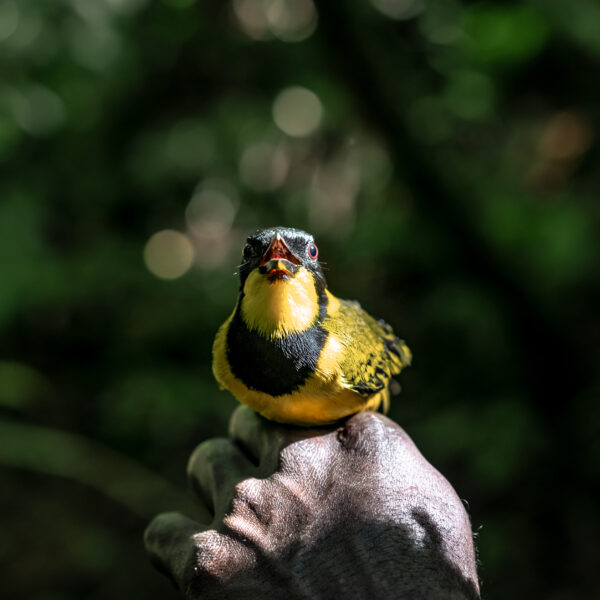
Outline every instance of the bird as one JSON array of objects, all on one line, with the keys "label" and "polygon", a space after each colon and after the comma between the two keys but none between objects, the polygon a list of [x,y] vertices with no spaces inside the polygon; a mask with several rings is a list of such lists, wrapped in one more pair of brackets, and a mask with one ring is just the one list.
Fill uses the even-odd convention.
[{"label": "bird", "polygon": [[398,386],[393,378],[411,363],[412,355],[404,341],[398,338],[388,324],[369,315],[357,301],[340,299],[329,291],[314,237],[305,231],[287,227],[273,227],[258,231],[246,239],[239,269],[240,286],[238,298],[232,313],[217,331],[213,345],[213,374],[220,387],[229,391],[241,402],[268,419],[276,422],[302,426],[326,425],[363,410],[388,409],[391,391]]}]

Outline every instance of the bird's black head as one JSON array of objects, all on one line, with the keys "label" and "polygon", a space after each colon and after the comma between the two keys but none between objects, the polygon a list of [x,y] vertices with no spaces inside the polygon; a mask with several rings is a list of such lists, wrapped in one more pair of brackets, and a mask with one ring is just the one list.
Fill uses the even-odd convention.
[{"label": "bird's black head", "polygon": [[268,280],[272,282],[284,281],[294,277],[303,267],[313,275],[318,294],[326,288],[326,281],[318,257],[319,252],[312,235],[298,229],[283,227],[274,227],[268,229],[260,230],[248,237],[242,253],[242,263],[240,267],[240,281],[242,290],[249,274],[255,269]]}]

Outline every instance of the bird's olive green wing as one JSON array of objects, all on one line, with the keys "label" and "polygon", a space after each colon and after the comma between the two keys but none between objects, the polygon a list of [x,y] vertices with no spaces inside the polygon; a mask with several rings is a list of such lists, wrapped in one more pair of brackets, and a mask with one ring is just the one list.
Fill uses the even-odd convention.
[{"label": "bird's olive green wing", "polygon": [[391,378],[399,373],[406,366],[410,364],[412,354],[404,342],[395,336],[390,326],[382,320],[377,321],[361,308],[356,301],[340,300],[339,309],[323,323],[324,327],[337,337],[344,349],[340,363],[343,385],[361,394],[370,395],[380,391],[388,386]]}]

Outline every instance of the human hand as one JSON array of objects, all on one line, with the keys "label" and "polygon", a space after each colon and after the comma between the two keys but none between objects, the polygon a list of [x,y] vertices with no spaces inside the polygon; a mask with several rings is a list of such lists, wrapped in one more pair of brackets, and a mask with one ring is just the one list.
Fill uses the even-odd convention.
[{"label": "human hand", "polygon": [[394,421],[373,412],[355,414],[336,427],[310,429],[279,425],[266,420],[244,406],[234,412],[230,426],[231,439],[207,440],[194,451],[188,465],[188,475],[203,504],[203,514],[197,522],[175,512],[158,515],[144,533],[147,550],[157,567],[171,576],[187,599],[326,599],[337,597],[352,599],[479,599],[472,533],[464,506],[448,482],[423,457],[405,432]]}]

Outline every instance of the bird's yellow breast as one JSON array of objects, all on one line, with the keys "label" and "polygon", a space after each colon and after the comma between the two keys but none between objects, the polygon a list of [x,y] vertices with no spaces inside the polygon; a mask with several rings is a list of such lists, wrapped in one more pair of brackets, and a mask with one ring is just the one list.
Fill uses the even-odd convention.
[{"label": "bird's yellow breast", "polygon": [[244,285],[241,306],[242,317],[249,328],[268,338],[279,338],[287,336],[292,333],[304,331],[315,323],[319,312],[319,302],[313,278],[307,269],[302,266],[293,278],[271,281],[256,270],[250,273]]}]

